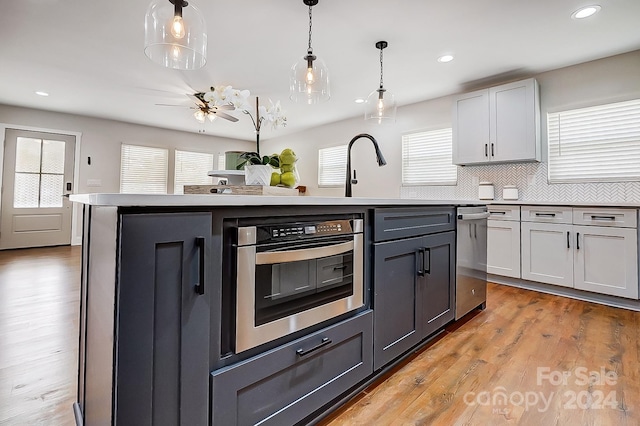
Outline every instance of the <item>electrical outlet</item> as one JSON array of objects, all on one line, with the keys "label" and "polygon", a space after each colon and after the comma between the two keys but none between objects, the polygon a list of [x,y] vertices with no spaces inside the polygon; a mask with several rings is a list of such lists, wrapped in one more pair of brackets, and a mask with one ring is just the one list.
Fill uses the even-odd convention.
[{"label": "electrical outlet", "polygon": [[528,186],[534,186],[536,183],[536,176],[534,175],[529,175],[528,174],[527,179]]}]

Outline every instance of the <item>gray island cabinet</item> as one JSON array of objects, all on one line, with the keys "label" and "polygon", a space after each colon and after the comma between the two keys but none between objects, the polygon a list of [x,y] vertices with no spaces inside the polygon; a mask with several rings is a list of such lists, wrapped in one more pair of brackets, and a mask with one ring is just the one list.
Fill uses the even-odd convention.
[{"label": "gray island cabinet", "polygon": [[[317,421],[363,389],[453,319],[455,263],[455,202],[347,198],[217,195],[157,196],[114,194],[73,195],[71,200],[84,204],[78,395],[74,408],[77,425],[189,425],[309,424]],[[351,269],[361,269],[362,302],[343,313],[247,349],[235,351],[236,292],[235,285],[236,264],[232,248],[238,247],[238,226],[246,222],[282,223],[294,219],[302,224],[327,217],[350,217],[363,224],[361,253],[323,257],[317,264],[330,269],[328,282],[349,280]],[[413,220],[429,231],[402,235],[401,228],[411,229]],[[282,273],[275,266],[269,274]],[[352,244],[341,242],[332,248]]]}]

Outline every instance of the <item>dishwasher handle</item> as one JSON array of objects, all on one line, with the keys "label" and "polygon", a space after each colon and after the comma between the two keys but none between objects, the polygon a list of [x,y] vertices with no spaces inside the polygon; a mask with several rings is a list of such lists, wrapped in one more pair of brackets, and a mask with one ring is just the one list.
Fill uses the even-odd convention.
[{"label": "dishwasher handle", "polygon": [[489,218],[490,214],[489,212],[485,212],[481,213],[476,213],[458,214],[457,217],[458,220],[478,220],[485,219]]}]

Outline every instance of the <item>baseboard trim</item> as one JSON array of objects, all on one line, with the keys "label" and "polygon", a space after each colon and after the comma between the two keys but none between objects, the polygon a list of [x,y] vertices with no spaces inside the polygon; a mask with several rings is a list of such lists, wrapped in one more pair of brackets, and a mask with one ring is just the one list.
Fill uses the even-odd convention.
[{"label": "baseboard trim", "polygon": [[640,312],[640,301],[636,300],[607,295],[588,292],[567,287],[556,286],[548,284],[496,275],[492,274],[488,274],[487,280],[499,284],[555,295],[609,306],[619,308]]}]

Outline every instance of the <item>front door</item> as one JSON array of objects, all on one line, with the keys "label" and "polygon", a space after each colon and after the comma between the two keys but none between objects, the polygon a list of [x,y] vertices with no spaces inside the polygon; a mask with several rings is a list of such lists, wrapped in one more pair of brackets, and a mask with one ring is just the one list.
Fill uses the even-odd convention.
[{"label": "front door", "polygon": [[64,195],[72,193],[75,144],[75,136],[22,130],[6,129],[0,212],[0,249],[61,245],[70,245],[71,235],[72,204]]}]

